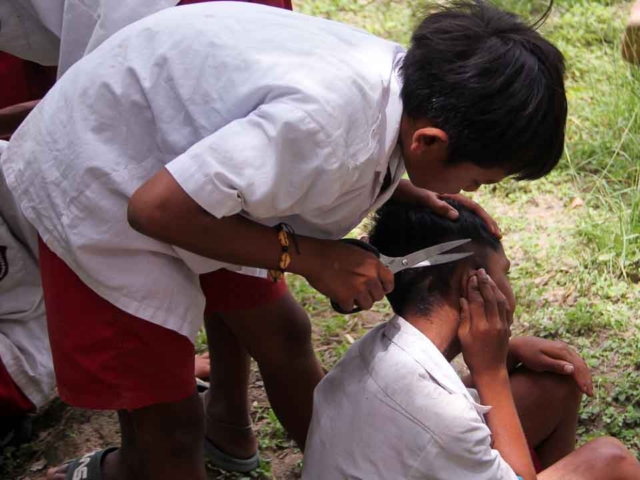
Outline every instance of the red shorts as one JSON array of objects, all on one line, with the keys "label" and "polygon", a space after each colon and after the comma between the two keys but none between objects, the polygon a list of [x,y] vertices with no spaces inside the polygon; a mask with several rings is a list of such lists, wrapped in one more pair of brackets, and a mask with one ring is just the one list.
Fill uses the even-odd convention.
[{"label": "red shorts", "polygon": [[15,383],[0,358],[0,424],[2,418],[24,415],[35,410],[35,406]]},{"label": "red shorts", "polygon": [[[195,392],[194,361],[194,345],[183,335],[122,311],[101,297],[83,283],[73,271],[42,242],[40,242],[40,264],[49,333],[59,395],[67,403],[80,408],[115,410],[130,410],[154,404],[176,402],[184,399]],[[282,297],[287,291],[286,283],[242,275],[224,269],[201,276],[201,287],[207,301],[205,310],[209,313],[254,308],[271,303]]]}]

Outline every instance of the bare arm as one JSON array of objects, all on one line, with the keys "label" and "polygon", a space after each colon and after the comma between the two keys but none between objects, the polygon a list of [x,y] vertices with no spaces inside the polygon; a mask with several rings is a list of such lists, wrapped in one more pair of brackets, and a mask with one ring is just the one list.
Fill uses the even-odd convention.
[{"label": "bare arm", "polygon": [[493,437],[494,447],[517,474],[526,480],[534,480],[536,476],[525,437],[512,396],[506,362],[510,334],[506,311],[506,299],[482,268],[477,275],[470,278],[468,289],[468,300],[461,299],[462,314],[459,335],[465,360],[470,370],[474,386],[478,391],[483,403],[491,406],[491,411],[485,416]]},{"label": "bare arm", "polygon": [[[199,206],[180,186],[166,169],[162,169],[134,193],[129,202],[128,219],[131,227],[143,234],[163,242],[174,245],[203,256],[229,263],[268,269],[277,269],[281,251],[275,230],[237,215],[218,219]],[[292,262],[288,270],[303,276],[318,290],[336,301],[347,310],[352,309],[355,302],[363,308],[369,308],[393,288],[393,275],[375,256],[358,248],[339,242],[298,236],[300,254],[291,247]]]},{"label": "bare arm", "polygon": [[0,139],[8,140],[13,133],[17,130],[20,125],[32,110],[33,110],[40,100],[36,100],[14,105],[1,109],[0,110]]}]

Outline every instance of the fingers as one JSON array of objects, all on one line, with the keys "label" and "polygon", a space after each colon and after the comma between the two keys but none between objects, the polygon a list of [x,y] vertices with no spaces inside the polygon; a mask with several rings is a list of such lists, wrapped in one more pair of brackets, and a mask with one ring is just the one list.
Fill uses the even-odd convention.
[{"label": "fingers", "polygon": [[497,222],[489,215],[487,211],[476,202],[463,195],[457,194],[446,194],[441,196],[441,198],[451,199],[457,201],[480,217],[487,226],[490,232],[498,238],[502,238],[502,233]]},{"label": "fingers", "polygon": [[573,376],[580,390],[587,395],[592,397],[594,394],[594,389],[591,371],[585,361],[570,347],[567,347],[571,353],[574,370]]},{"label": "fingers", "polygon": [[470,328],[470,321],[469,304],[465,298],[460,298],[460,323],[458,332],[458,335],[466,335]]},{"label": "fingers", "polygon": [[483,321],[485,318],[485,309],[483,296],[481,294],[479,288],[477,274],[470,277],[468,284],[468,299],[469,307],[470,321],[477,322]]},{"label": "fingers", "polygon": [[434,212],[443,217],[449,218],[451,220],[455,220],[459,217],[459,213],[456,209],[434,194],[432,201],[431,199],[430,207]]},{"label": "fingers", "polygon": [[383,290],[385,294],[392,292],[394,288],[394,274],[388,268],[384,266],[380,262],[379,267],[378,276]]},{"label": "fingers", "polygon": [[369,291],[366,291],[361,293],[356,297],[355,302],[362,310],[368,310],[374,305],[374,300],[371,295]]},{"label": "fingers", "polygon": [[478,280],[479,290],[484,301],[485,314],[488,322],[496,324],[500,322],[500,318],[496,298],[489,277],[484,269],[478,269]]},{"label": "fingers", "polygon": [[549,370],[561,374],[568,375],[572,375],[579,389],[589,397],[594,395],[592,376],[589,368],[585,361],[570,346],[563,342],[554,342],[553,348],[546,348],[543,352],[549,359]]},{"label": "fingers", "polygon": [[498,309],[499,318],[501,322],[505,325],[510,328],[512,324],[512,314],[511,310],[508,305],[506,297],[503,293],[498,287],[490,276],[488,276],[490,284],[493,290],[497,305]]}]

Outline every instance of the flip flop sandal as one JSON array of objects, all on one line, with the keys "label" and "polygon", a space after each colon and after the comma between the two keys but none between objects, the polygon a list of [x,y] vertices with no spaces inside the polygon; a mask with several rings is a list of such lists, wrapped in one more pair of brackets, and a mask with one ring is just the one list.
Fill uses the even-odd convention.
[{"label": "flip flop sandal", "polygon": [[21,417],[5,419],[4,425],[0,426],[0,451],[7,446],[18,446],[31,440],[33,428],[32,427],[32,419],[30,415]]},{"label": "flip flop sandal", "polygon": [[[205,459],[209,462],[216,468],[232,472],[245,473],[251,472],[259,467],[260,461],[259,451],[247,459],[241,459],[228,455],[213,444],[206,436],[204,439],[204,451]],[[203,403],[205,402],[205,398],[208,387],[198,393]],[[247,430],[253,428],[250,426],[242,427],[227,425],[237,429]]]},{"label": "flip flop sandal", "polygon": [[69,465],[65,478],[65,480],[101,480],[101,466],[104,458],[109,454],[117,450],[119,447],[112,447],[106,449],[90,453],[66,463],[65,465]]},{"label": "flip flop sandal", "polygon": [[246,473],[256,470],[259,466],[260,462],[259,452],[257,450],[254,455],[247,459],[241,459],[230,456],[215,446],[210,440],[205,437],[204,448],[205,457],[214,467],[231,472]]}]

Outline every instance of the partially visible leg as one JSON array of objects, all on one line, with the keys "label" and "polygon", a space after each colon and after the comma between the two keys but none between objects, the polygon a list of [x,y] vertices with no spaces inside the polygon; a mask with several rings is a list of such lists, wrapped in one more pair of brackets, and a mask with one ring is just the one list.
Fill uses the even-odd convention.
[{"label": "partially visible leg", "polygon": [[[207,401],[207,434],[217,447],[231,455],[246,458],[255,451],[255,442],[236,428],[248,424],[249,413],[247,392],[249,369],[249,353],[258,363],[272,407],[281,422],[301,448],[303,448],[312,412],[313,390],[324,374],[312,348],[310,322],[305,312],[288,291],[286,284],[221,270],[201,277],[201,285],[207,299],[206,321],[210,352],[212,382]],[[219,423],[229,423],[226,433]]]},{"label": "partially visible leg", "polygon": [[[136,480],[142,478],[158,480],[169,480],[182,479],[205,480],[204,460],[202,455],[203,415],[202,402],[196,393],[188,398],[178,402],[154,405],[130,411],[118,411],[122,437],[120,449],[104,457],[102,465],[102,479],[107,480]],[[66,480],[67,465],[50,469],[47,473],[47,480]]]},{"label": "partially visible leg", "polygon": [[[194,346],[190,340],[177,332],[126,313],[93,292],[57,256],[41,243],[40,258],[49,333],[59,393],[62,400],[76,407],[118,411],[122,436],[120,449],[102,458],[101,471],[103,480],[130,480],[148,478],[156,480],[182,479],[205,480],[205,472],[202,454],[203,422],[202,404],[197,395],[193,368]],[[49,470],[47,480],[64,480],[67,465]],[[78,469],[76,477],[84,475]]]},{"label": "partially visible leg", "polygon": [[177,479],[206,480],[202,444],[202,439],[204,435],[203,408],[199,395],[195,393],[188,398],[176,403],[155,405],[138,409],[131,412],[131,419],[135,431],[136,453],[139,469],[137,478],[146,478],[156,480],[173,480]]},{"label": "partially visible leg", "polygon": [[547,468],[570,453],[575,450],[578,413],[581,400],[581,394],[572,377],[559,375],[551,373],[537,373],[520,367],[511,377],[511,385],[515,402],[525,434],[530,444],[536,451],[543,467]]},{"label": "partially visible leg", "polygon": [[202,354],[196,355],[194,359],[194,365],[195,377],[201,380],[208,381],[210,376],[210,356],[209,352],[207,352]]},{"label": "partially visible leg", "polygon": [[640,479],[640,463],[625,447],[622,443],[612,437],[603,437],[590,442],[572,453],[542,472],[538,476],[538,480],[635,480]]},{"label": "partially visible leg", "polygon": [[228,325],[258,364],[272,408],[280,421],[302,450],[304,447],[312,413],[314,389],[323,377],[324,372],[314,353],[311,341],[311,326],[307,314],[288,291],[282,298],[260,308],[230,312],[226,312],[222,315]]},{"label": "partially visible leg", "polygon": [[632,7],[624,34],[622,40],[622,55],[625,60],[631,63],[636,64],[640,63],[640,0],[636,0]]},{"label": "partially visible leg", "polygon": [[204,318],[210,354],[210,386],[206,398],[206,422],[205,433],[207,438],[222,451],[236,458],[250,458],[257,450],[257,441],[250,427],[251,423],[248,390],[250,367],[250,358],[246,351],[220,314],[209,314]]}]

